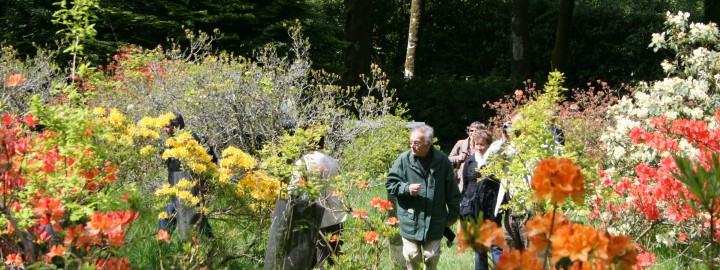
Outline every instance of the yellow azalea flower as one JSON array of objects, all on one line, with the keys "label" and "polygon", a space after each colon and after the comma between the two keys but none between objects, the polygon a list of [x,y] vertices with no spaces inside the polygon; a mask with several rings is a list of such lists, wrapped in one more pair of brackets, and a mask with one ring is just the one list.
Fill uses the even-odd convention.
[{"label": "yellow azalea flower", "polygon": [[167,212],[163,211],[158,214],[158,219],[167,219],[168,217],[168,216]]},{"label": "yellow azalea flower", "polygon": [[172,195],[170,196],[177,194],[178,192],[177,188],[172,187],[168,184],[164,184],[162,188],[156,191],[155,194],[158,196],[163,196]]},{"label": "yellow azalea flower", "polygon": [[175,116],[172,112],[168,112],[158,117],[157,121],[156,122],[158,128],[161,128],[169,125],[171,120],[175,118]]},{"label": "yellow azalea flower", "polygon": [[93,114],[100,116],[101,117],[103,117],[105,115],[106,111],[104,108],[100,107],[96,107],[92,109]]},{"label": "yellow azalea flower", "polygon": [[160,137],[159,133],[141,126],[134,130],[133,134],[138,137],[145,138],[155,139],[159,139]]},{"label": "yellow azalea flower", "polygon": [[200,200],[200,198],[194,196],[194,197],[191,198],[190,201],[192,205],[196,205],[199,204]]},{"label": "yellow azalea flower", "polygon": [[109,122],[112,127],[118,128],[122,126],[124,121],[125,121],[125,116],[118,111],[119,110],[112,108],[114,109],[110,109],[110,113],[107,117],[107,121]]},{"label": "yellow azalea flower", "polygon": [[176,187],[181,188],[191,188],[195,186],[197,184],[193,181],[191,181],[184,179],[186,178],[181,178],[176,185]]},{"label": "yellow azalea flower", "polygon": [[140,150],[140,153],[143,155],[148,155],[154,150],[154,146],[150,145],[148,145],[144,147]]},{"label": "yellow azalea flower", "polygon": [[189,200],[193,198],[194,196],[188,191],[182,190],[184,191],[181,191],[177,192],[177,197],[183,200]]},{"label": "yellow azalea flower", "polygon": [[218,171],[218,180],[222,183],[227,183],[230,179],[232,175],[232,171],[226,168],[220,168]]},{"label": "yellow azalea flower", "polygon": [[176,143],[174,138],[173,137],[169,137],[171,138],[166,139],[165,144],[166,147],[173,147],[178,143]]},{"label": "yellow azalea flower", "polygon": [[149,117],[145,117],[141,119],[140,119],[137,124],[140,129],[149,129],[153,127],[154,125],[154,118]]},{"label": "yellow azalea flower", "polygon": [[277,195],[281,185],[279,181],[269,177],[264,172],[254,171],[249,173],[238,182],[238,195],[246,195],[245,190],[250,191],[250,196],[256,200],[265,201],[273,201]]},{"label": "yellow azalea flower", "polygon": [[131,135],[136,132],[134,131],[138,128],[133,124],[128,124],[130,125],[127,125],[123,133],[126,134]]},{"label": "yellow azalea flower", "polygon": [[246,171],[250,170],[255,167],[257,163],[255,159],[250,155],[244,152],[237,148],[231,146],[225,149],[222,153],[223,159],[220,160],[220,166],[227,168],[237,168],[241,170]]}]

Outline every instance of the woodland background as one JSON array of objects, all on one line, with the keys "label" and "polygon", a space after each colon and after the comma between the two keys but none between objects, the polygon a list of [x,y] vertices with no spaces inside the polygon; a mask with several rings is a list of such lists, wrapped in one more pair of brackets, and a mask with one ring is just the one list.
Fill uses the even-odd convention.
[{"label": "woodland background", "polygon": [[[495,113],[481,106],[485,101],[495,100],[516,89],[522,88],[525,79],[533,79],[542,84],[548,72],[555,68],[565,73],[568,88],[573,88],[601,80],[613,85],[661,78],[663,74],[658,64],[665,56],[647,47],[651,33],[661,31],[666,11],[688,11],[691,15],[690,20],[699,22],[720,21],[720,2],[709,0],[479,0],[420,1],[396,0],[241,0],[113,1],[101,0],[97,11],[96,38],[84,42],[86,56],[91,63],[107,63],[120,46],[132,44],[153,48],[159,45],[166,47],[173,41],[185,41],[184,29],[212,32],[216,28],[224,35],[213,43],[214,50],[226,50],[239,55],[248,55],[267,43],[289,43],[289,37],[283,22],[298,20],[303,25],[304,34],[312,45],[310,52],[312,67],[343,75],[344,84],[357,84],[358,75],[370,73],[370,63],[378,64],[390,77],[390,87],[398,90],[397,97],[407,104],[412,119],[433,124],[446,139],[438,143],[447,151],[456,138],[464,137],[464,126],[475,120],[484,121]],[[16,47],[20,55],[34,55],[36,46],[51,49],[60,45],[55,42],[61,35],[56,33],[64,26],[52,23],[52,15],[58,7],[53,5],[54,0],[1,0],[0,5],[0,45]],[[405,79],[403,74],[408,44],[408,28],[413,4],[419,7],[420,14],[413,77]],[[58,63],[69,62],[58,58]]]}]

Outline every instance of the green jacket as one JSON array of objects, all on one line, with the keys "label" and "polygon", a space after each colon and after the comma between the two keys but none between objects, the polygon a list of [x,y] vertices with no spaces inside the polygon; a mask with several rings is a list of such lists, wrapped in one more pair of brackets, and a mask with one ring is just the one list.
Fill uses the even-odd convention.
[{"label": "green jacket", "polygon": [[[444,229],[449,221],[457,220],[459,213],[459,206],[461,197],[451,164],[447,156],[438,150],[431,148],[432,154],[429,172],[424,179],[420,165],[409,150],[401,154],[396,160],[387,177],[386,188],[389,193],[397,197],[396,208],[400,226],[400,235],[404,238],[419,241],[427,241],[438,240],[442,238]],[[421,189],[419,196],[411,196],[408,191],[408,184],[421,183]]]}]

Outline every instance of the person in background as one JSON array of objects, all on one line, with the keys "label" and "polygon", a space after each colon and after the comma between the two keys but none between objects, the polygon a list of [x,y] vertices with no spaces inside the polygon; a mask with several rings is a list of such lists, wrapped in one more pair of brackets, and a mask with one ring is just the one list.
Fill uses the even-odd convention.
[{"label": "person in background", "polygon": [[[495,179],[489,176],[484,176],[480,174],[478,170],[486,165],[489,161],[488,157],[499,150],[499,145],[492,149],[489,148],[493,142],[492,136],[490,130],[482,130],[472,135],[472,143],[470,149],[470,153],[461,166],[459,172],[460,178],[459,187],[463,196],[460,208],[460,213],[462,218],[467,219],[476,219],[482,214],[483,221],[490,220],[501,226],[500,220],[494,213],[494,208],[499,190],[499,182]],[[485,270],[489,269],[487,253],[481,253],[475,252],[475,270]],[[492,258],[494,262],[498,262],[499,258],[502,253],[502,249],[496,245],[491,247]]]},{"label": "person in background", "polygon": [[396,208],[400,226],[400,234],[403,244],[403,253],[406,263],[407,269],[420,269],[420,265],[424,263],[425,269],[436,270],[441,252],[441,242],[443,230],[456,222],[459,215],[459,205],[461,197],[453,171],[453,167],[445,154],[435,149],[432,145],[434,133],[433,128],[425,124],[421,124],[411,129],[410,136],[410,150],[404,152],[397,158],[388,175],[386,183],[386,188],[389,194],[396,196],[397,200]]},{"label": "person in background", "polygon": [[[519,213],[511,210],[507,210],[502,221],[505,240],[511,249],[515,249],[522,250],[528,247],[529,241],[526,230],[525,223],[530,217],[530,213]],[[526,118],[520,113],[512,115],[510,122],[504,124],[503,129],[504,136],[508,139],[502,145],[504,148],[504,152],[508,158],[512,158],[512,152],[516,151],[514,143],[511,139],[522,135],[523,130],[516,128],[518,123]],[[501,184],[494,209],[494,215],[499,216],[501,206],[512,199],[514,188],[511,184]],[[531,176],[527,175],[523,177],[529,185]]]},{"label": "person in background", "polygon": [[470,146],[472,142],[472,135],[477,132],[481,130],[485,130],[486,126],[479,121],[475,121],[469,125],[466,129],[467,135],[468,133],[468,138],[463,139],[457,141],[450,153],[448,157],[453,166],[457,169],[463,163],[467,156],[470,150]]},{"label": "person in background", "polygon": [[[470,151],[470,147],[473,142],[473,135],[483,130],[486,130],[486,126],[479,121],[475,121],[465,128],[469,138],[462,139],[457,141],[450,153],[448,157],[454,168],[456,179],[460,179],[462,177],[459,171],[461,166],[467,157]],[[444,229],[443,235],[447,238],[447,245],[450,246],[453,244],[456,234],[449,227]],[[461,189],[462,192],[462,185],[458,185]]]}]

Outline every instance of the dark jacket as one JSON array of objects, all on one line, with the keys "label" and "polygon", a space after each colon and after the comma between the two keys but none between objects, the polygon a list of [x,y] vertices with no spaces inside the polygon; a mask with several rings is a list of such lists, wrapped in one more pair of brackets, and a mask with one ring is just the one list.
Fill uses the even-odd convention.
[{"label": "dark jacket", "polygon": [[[461,198],[451,164],[446,155],[432,147],[432,153],[428,174],[424,177],[419,163],[409,150],[401,154],[396,160],[387,177],[386,190],[397,197],[396,209],[400,225],[400,235],[404,238],[419,241],[429,241],[442,239],[443,231],[449,221],[457,220],[459,213],[459,205]],[[419,196],[411,196],[408,191],[408,184],[421,183],[421,189]]]}]

